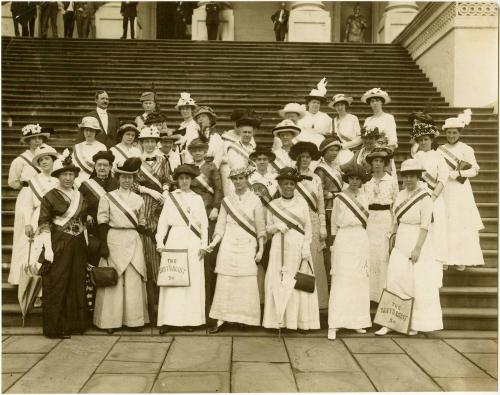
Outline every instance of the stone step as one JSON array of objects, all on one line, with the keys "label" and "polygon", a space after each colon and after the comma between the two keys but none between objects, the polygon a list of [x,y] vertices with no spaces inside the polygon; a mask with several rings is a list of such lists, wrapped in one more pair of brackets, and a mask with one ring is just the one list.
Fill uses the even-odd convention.
[{"label": "stone step", "polygon": [[469,307],[474,308],[478,307],[483,308],[492,308],[498,306],[498,288],[495,286],[443,286],[440,290],[441,307]]},{"label": "stone step", "polygon": [[446,287],[468,286],[473,287],[498,287],[498,268],[493,268],[485,267],[470,267],[463,271],[458,271],[452,268],[450,268],[443,272],[443,285]]},{"label": "stone step", "polygon": [[475,307],[476,308],[462,307],[442,307],[444,328],[448,330],[498,330],[498,313],[497,308],[485,307],[481,308]]}]

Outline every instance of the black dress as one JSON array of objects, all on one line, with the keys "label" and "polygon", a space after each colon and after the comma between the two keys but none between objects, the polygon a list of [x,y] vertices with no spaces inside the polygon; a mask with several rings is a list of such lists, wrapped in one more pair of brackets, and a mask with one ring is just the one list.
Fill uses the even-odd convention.
[{"label": "black dress", "polygon": [[[87,261],[87,255],[86,244],[83,231],[87,212],[87,206],[80,192],[76,191],[74,197],[75,201],[74,206],[70,207],[71,202],[68,196],[55,187],[45,195],[41,203],[39,225],[41,232],[50,229],[54,258],[52,263],[44,263],[42,278],[43,322],[43,335],[48,336],[59,336],[74,333],[81,333],[88,327],[89,317],[85,293],[85,280]],[[69,221],[62,221],[61,217],[68,211],[72,211]],[[69,209],[74,207],[74,211]]]}]

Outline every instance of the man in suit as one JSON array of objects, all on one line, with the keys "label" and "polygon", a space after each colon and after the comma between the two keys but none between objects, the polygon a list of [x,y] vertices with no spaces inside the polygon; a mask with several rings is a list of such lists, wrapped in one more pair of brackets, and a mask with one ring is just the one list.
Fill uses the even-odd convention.
[{"label": "man in suit", "polygon": [[90,21],[90,16],[87,5],[87,2],[75,2],[75,14],[77,30],[78,38],[88,38],[88,32]]},{"label": "man in suit", "polygon": [[49,19],[52,31],[52,38],[58,38],[57,25],[57,17],[59,10],[59,6],[58,2],[45,1],[47,2],[41,2],[40,7],[40,22],[41,38],[47,38]]},{"label": "man in suit", "polygon": [[74,29],[75,3],[74,1],[65,1],[67,2],[63,2],[63,7],[64,11],[63,15],[64,29],[64,38],[72,38],[73,36]]},{"label": "man in suit", "polygon": [[135,39],[135,29],[134,25],[135,19],[137,15],[137,6],[138,2],[134,2],[122,1],[121,6],[120,12],[123,18],[123,34],[121,39],[126,39],[127,37],[128,24],[130,20],[130,25],[131,39]]},{"label": "man in suit", "polygon": [[[99,122],[101,129],[101,133],[97,133],[96,140],[106,145],[108,149],[117,143],[117,130],[119,126],[119,119],[115,116],[107,112],[107,110],[109,103],[109,97],[106,91],[102,90],[96,91],[95,97],[96,109],[84,115],[96,118]],[[83,133],[79,133],[76,143],[84,141]]]},{"label": "man in suit", "polygon": [[218,30],[220,19],[219,17],[220,7],[217,3],[213,2],[209,2],[211,3],[206,4],[206,20],[207,32],[208,40],[218,40]]},{"label": "man in suit", "polygon": [[274,29],[275,33],[276,41],[284,41],[286,33],[288,32],[288,26],[289,12],[286,8],[286,2],[281,2],[281,8],[274,13],[271,17],[271,19],[274,23]]}]

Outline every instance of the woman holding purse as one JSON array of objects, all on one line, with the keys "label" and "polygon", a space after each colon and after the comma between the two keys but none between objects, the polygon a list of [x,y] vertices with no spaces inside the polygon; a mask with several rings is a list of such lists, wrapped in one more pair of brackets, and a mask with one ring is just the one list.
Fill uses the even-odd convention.
[{"label": "woman holding purse", "polygon": [[118,277],[116,284],[97,288],[94,312],[94,323],[98,328],[106,329],[109,335],[124,325],[135,331],[140,331],[145,324],[149,322],[146,295],[146,284],[147,276],[142,242],[139,233],[143,233],[146,220],[144,214],[144,199],[131,190],[141,164],[141,158],[131,158],[115,168],[119,183],[119,188],[106,194],[100,199],[97,214],[98,230],[100,241],[100,252],[101,260],[98,267],[110,267],[116,270]]},{"label": "woman holding purse", "polygon": [[[192,180],[199,175],[199,169],[193,165],[184,164],[177,167],[172,177],[177,183],[178,189],[167,195],[159,220],[156,236],[157,250],[162,253],[158,282],[160,287],[157,324],[160,329],[160,334],[164,334],[168,330],[167,326],[182,327],[191,330],[206,323],[205,308],[205,291],[204,256],[207,252],[208,236],[208,220],[202,197],[194,192],[190,188]],[[162,268],[168,266],[169,250],[186,250],[188,282],[182,286],[176,286],[162,285]]]}]

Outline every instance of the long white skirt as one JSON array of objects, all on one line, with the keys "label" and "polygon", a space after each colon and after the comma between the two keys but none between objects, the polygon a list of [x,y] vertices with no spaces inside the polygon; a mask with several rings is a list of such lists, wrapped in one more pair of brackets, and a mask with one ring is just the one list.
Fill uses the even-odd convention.
[{"label": "long white skirt", "polygon": [[393,225],[392,220],[392,215],[390,210],[378,211],[370,210],[367,224],[367,231],[370,248],[369,252],[370,266],[370,301],[379,302],[381,295],[386,283],[388,260],[389,262],[389,240],[386,235],[392,231]]},{"label": "long white skirt", "polygon": [[369,243],[366,230],[361,225],[354,227],[345,227],[338,230],[333,247],[332,258],[332,279],[328,313],[328,320],[329,328],[338,328],[359,329],[371,326],[370,305],[369,255]]},{"label": "long white skirt", "polygon": [[[149,322],[147,303],[146,283],[142,277],[137,271],[133,265],[129,264],[124,272],[118,279],[117,285],[113,286],[97,288],[94,312],[94,323],[98,328],[105,329],[119,328],[123,325],[130,327],[139,327]],[[101,260],[99,266],[106,266],[105,260]]]},{"label": "long white skirt", "polygon": [[257,326],[260,325],[260,303],[257,276],[230,276],[218,274],[215,293],[209,316],[214,319]]},{"label": "long white skirt", "polygon": [[484,259],[480,245],[479,230],[484,228],[480,215],[475,202],[471,186],[468,179],[463,185],[457,181],[450,179],[443,192],[443,195],[446,207],[447,227],[450,231],[448,233],[448,265],[454,265],[475,266],[484,265]]},{"label": "long white skirt", "polygon": [[440,195],[433,203],[433,221],[430,227],[430,234],[433,244],[434,258],[442,265],[447,264],[448,260],[448,240],[447,217],[447,209],[443,198],[443,194]]},{"label": "long white skirt", "polygon": [[416,244],[420,230],[419,225],[410,225],[401,223],[398,228],[395,246],[390,257],[387,276],[387,289],[403,298],[414,297],[414,304],[411,325],[411,329],[418,331],[431,331],[443,329],[442,314],[440,303],[439,287],[442,282],[442,266],[434,259],[433,244],[428,235],[421,250],[420,258],[414,265],[409,261],[410,255]]},{"label": "long white skirt", "polygon": [[25,225],[24,216],[21,210],[22,202],[26,200],[29,194],[29,187],[23,187],[20,191],[17,198],[15,208],[13,243],[8,281],[10,284],[17,285],[19,284],[20,274],[21,269],[24,264],[27,264],[29,247],[29,240],[25,234]]}]

